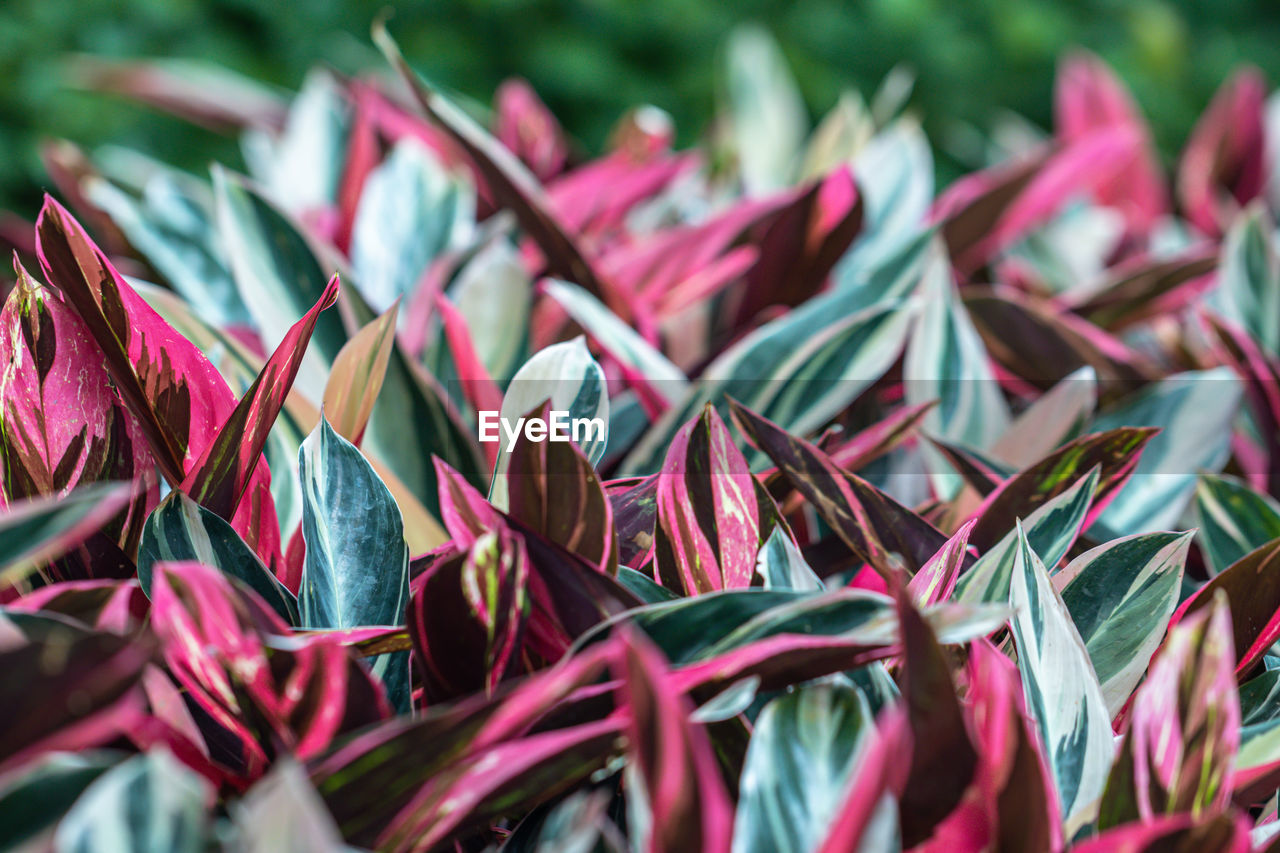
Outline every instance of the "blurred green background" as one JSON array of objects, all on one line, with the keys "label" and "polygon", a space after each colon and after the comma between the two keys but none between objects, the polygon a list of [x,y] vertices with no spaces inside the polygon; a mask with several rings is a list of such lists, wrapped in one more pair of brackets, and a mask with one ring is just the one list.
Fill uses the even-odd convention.
[{"label": "blurred green background", "polygon": [[[1273,81],[1280,78],[1280,3],[1246,0],[871,0],[867,2],[740,0],[428,0],[395,3],[391,27],[411,61],[431,79],[487,102],[499,80],[517,74],[528,78],[583,146],[596,149],[625,107],[647,101],[673,114],[683,143],[695,140],[711,118],[721,77],[725,36],[736,23],[753,20],[769,28],[780,42],[813,114],[821,114],[850,86],[869,94],[891,67],[904,62],[919,76],[911,104],[923,115],[932,140],[956,161],[965,125],[989,127],[1003,109],[1012,109],[1044,127],[1050,119],[1053,69],[1060,51],[1077,43],[1100,53],[1130,84],[1155,128],[1162,154],[1171,159],[1219,81],[1239,62],[1255,62]],[[234,142],[114,98],[70,91],[64,83],[63,58],[72,51],[119,56],[172,56],[215,60],[264,81],[293,89],[311,64],[324,61],[345,72],[382,64],[369,42],[369,23],[388,3],[341,0],[8,0],[0,6],[0,207],[33,213],[44,181],[36,150],[40,138],[65,137],[89,146],[110,142],[134,145],[198,171],[211,159],[239,160]]]}]

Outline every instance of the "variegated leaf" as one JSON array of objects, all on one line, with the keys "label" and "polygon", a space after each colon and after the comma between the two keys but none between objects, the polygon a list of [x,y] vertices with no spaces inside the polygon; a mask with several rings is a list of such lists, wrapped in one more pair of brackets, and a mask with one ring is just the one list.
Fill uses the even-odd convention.
[{"label": "variegated leaf", "polygon": [[1211,568],[1218,573],[1260,546],[1280,536],[1280,505],[1269,495],[1255,491],[1244,483],[1231,477],[1201,474],[1197,482],[1194,505],[1199,527],[1199,543]]},{"label": "variegated leaf", "polygon": [[1086,646],[1110,714],[1114,717],[1128,700],[1146,670],[1147,665],[1163,637],[1178,600],[1187,554],[1194,532],[1139,534],[1106,543],[1083,553],[1051,578]]},{"label": "variegated leaf", "polygon": [[865,734],[874,724],[871,708],[859,690],[848,685],[828,682],[809,685],[769,702],[757,716],[741,776],[732,847],[735,853],[812,850],[824,838],[839,806]]},{"label": "variegated leaf", "polygon": [[153,569],[157,563],[194,561],[213,567],[244,582],[292,626],[300,624],[296,598],[262,563],[230,526],[227,522],[178,491],[174,491],[151,513],[144,528],[138,558],[138,578],[143,590],[150,596]]},{"label": "variegated leaf", "polygon": [[[591,356],[583,339],[577,338],[571,341],[552,345],[538,352],[518,370],[505,392],[499,418],[513,427],[532,410],[549,400],[553,411],[567,411],[570,419],[586,418],[595,422],[590,429],[583,430],[579,446],[588,460],[594,465],[602,457],[608,440],[609,401],[603,371]],[[500,509],[507,509],[506,471],[509,464],[508,438],[501,427],[494,426],[501,442],[488,498]]]},{"label": "variegated leaf", "polygon": [[676,434],[658,482],[655,557],[658,576],[666,587],[690,595],[750,586],[760,542],[761,514],[756,495],[756,482],[719,415],[708,405],[700,417]]},{"label": "variegated leaf", "polygon": [[1094,819],[1115,750],[1109,714],[1086,649],[1059,594],[1054,589],[1044,565],[1030,545],[1020,523],[1016,529],[1017,547],[1010,588],[1010,603],[1016,612],[1010,625],[1028,706],[1037,724],[1061,802],[1066,831],[1069,836]]},{"label": "variegated leaf", "polygon": [[1080,533],[1100,476],[1100,469],[1095,467],[1067,490],[1046,503],[1022,520],[995,545],[983,554],[968,572],[962,575],[956,585],[954,596],[957,601],[975,603],[1007,601],[1010,585],[1020,553],[1019,530],[1024,531],[1035,553],[1044,555],[1043,563],[1056,567]]},{"label": "variegated leaf", "polygon": [[[307,549],[299,594],[299,611],[303,628],[353,628],[368,625],[402,625],[409,597],[408,550],[405,544],[402,517],[390,493],[359,450],[336,433],[324,418],[299,449],[299,469],[304,495],[302,530]],[[374,671],[384,683],[394,706],[405,711],[409,705],[408,660],[404,652],[377,657],[373,662]]]},{"label": "variegated leaf", "polygon": [[1233,669],[1234,655],[1229,609],[1220,593],[1212,606],[1177,624],[1134,699],[1130,722],[1103,797],[1099,826],[1104,829],[1134,820],[1148,821],[1159,815],[1184,812],[1200,815],[1220,814],[1227,807],[1233,786],[1233,770],[1240,738],[1240,715]]}]

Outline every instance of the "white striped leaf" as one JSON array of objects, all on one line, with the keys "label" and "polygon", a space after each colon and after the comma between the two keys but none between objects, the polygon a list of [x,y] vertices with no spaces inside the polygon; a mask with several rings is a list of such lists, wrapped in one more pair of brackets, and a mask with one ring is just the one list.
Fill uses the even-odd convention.
[{"label": "white striped leaf", "polygon": [[196,503],[181,492],[173,491],[159,504],[146,521],[139,546],[137,565],[139,583],[149,596],[154,566],[158,563],[195,561],[215,568],[243,582],[261,596],[266,603],[291,625],[299,625],[297,599],[268,569],[225,520]]},{"label": "white striped leaf", "polygon": [[351,262],[363,294],[375,311],[384,312],[398,299],[412,293],[431,261],[449,248],[464,245],[474,227],[474,190],[450,171],[416,139],[406,138],[394,146],[389,155],[366,178],[357,207],[351,235]]},{"label": "white striped leaf", "polygon": [[[1009,410],[995,377],[985,347],[964,306],[957,297],[949,256],[939,237],[933,240],[921,286],[925,300],[906,349],[904,368],[906,404],[919,405],[936,399],[939,403],[925,416],[924,429],[931,435],[984,451],[1009,427]],[[964,483],[937,449],[927,444],[923,450],[935,491],[943,497],[953,497]]]},{"label": "white striped leaf", "polygon": [[1015,611],[1011,627],[1028,708],[1038,727],[1059,796],[1068,838],[1095,817],[1115,750],[1110,716],[1086,649],[1040,558],[1034,553],[1019,523],[1017,530],[1019,542],[1010,591],[1010,603]]},{"label": "white striped leaf", "polygon": [[[499,417],[514,428],[518,421],[549,400],[551,411],[566,411],[570,419],[599,419],[604,428],[583,431],[580,449],[594,466],[604,454],[608,439],[609,403],[603,370],[591,355],[582,336],[570,341],[551,345],[538,352],[518,370],[505,392]],[[510,461],[505,434],[499,431],[501,441],[488,499],[501,510],[507,509],[507,490],[506,473]]]},{"label": "white striped leaf", "polygon": [[92,783],[67,813],[55,833],[53,847],[57,853],[117,853],[121,851],[165,851],[169,853],[200,853],[205,849],[209,828],[206,804],[212,802],[215,792],[206,780],[174,759],[166,750],[157,749],[136,756],[112,768]]},{"label": "white striped leaf", "polygon": [[[1044,504],[1023,520],[1021,526],[1036,553],[1042,554],[1045,564],[1057,566],[1079,534],[1100,476],[1100,467],[1095,467],[1066,491]],[[1006,601],[1019,552],[1019,533],[1016,527],[977,560],[971,569],[959,578],[953,596],[954,600],[972,603],[992,603]]]},{"label": "white striped leaf", "polygon": [[1052,578],[1086,646],[1110,715],[1118,713],[1138,684],[1163,636],[1178,601],[1184,565],[1194,532],[1162,532],[1126,537],[1095,547],[1075,559]]},{"label": "white striped leaf", "polygon": [[1268,495],[1255,491],[1242,482],[1231,477],[1202,474],[1197,481],[1194,504],[1199,528],[1199,542],[1212,571],[1220,572],[1253,550],[1280,536],[1280,505]]},{"label": "white striped leaf", "polygon": [[567,282],[552,280],[544,283],[544,289],[572,318],[615,358],[640,374],[669,405],[677,405],[687,391],[688,381],[683,372],[607,307],[583,288]]},{"label": "white striped leaf", "polygon": [[1193,494],[1197,474],[1203,471],[1218,472],[1229,457],[1232,429],[1243,388],[1231,369],[1224,367],[1211,370],[1176,374],[1151,385],[1097,417],[1089,429],[1096,432],[1123,426],[1157,426],[1163,429],[1149,440],[1127,486],[1120,491],[1095,522],[1095,538],[1102,541],[1133,533],[1149,532],[1176,527]]},{"label": "white striped leaf", "polygon": [[733,853],[808,853],[823,841],[841,804],[865,734],[875,726],[873,713],[858,688],[829,681],[806,686],[768,703],[757,718],[742,771],[733,842]]},{"label": "white striped leaf", "polygon": [[533,284],[516,251],[505,241],[497,240],[480,249],[470,261],[460,270],[449,288],[449,296],[465,319],[476,352],[489,374],[497,381],[504,382],[510,378],[522,362],[528,346],[528,325],[533,295]]},{"label": "white striped leaf", "polygon": [[[299,468],[303,491],[302,531],[306,549],[299,594],[301,627],[313,629],[349,629],[363,626],[402,625],[409,595],[408,554],[401,513],[388,489],[358,449],[337,434],[324,417],[299,449]],[[372,661],[373,672],[383,681],[393,706],[403,711],[409,708],[408,654],[403,652],[377,656]]]}]

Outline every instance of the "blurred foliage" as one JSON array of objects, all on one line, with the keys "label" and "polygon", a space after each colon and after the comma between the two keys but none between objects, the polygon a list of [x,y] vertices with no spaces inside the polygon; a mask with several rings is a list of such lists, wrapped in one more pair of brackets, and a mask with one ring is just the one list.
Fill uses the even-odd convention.
[{"label": "blurred foliage", "polygon": [[[644,0],[415,0],[393,4],[392,29],[419,70],[438,82],[485,101],[503,77],[526,76],[585,148],[597,148],[625,107],[647,101],[672,113],[685,143],[703,131],[716,97],[725,36],[736,23],[762,22],[779,38],[813,112],[826,111],[846,87],[869,93],[890,68],[903,62],[919,74],[913,104],[926,119],[926,128],[957,164],[968,164],[977,128],[987,128],[1008,108],[1043,126],[1051,119],[1053,67],[1062,51],[1077,43],[1098,52],[1129,83],[1152,123],[1164,156],[1171,157],[1219,81],[1239,62],[1258,63],[1272,80],[1280,79],[1280,4],[1240,0],[973,0],[869,0],[857,4],[835,0]],[[120,56],[171,56],[209,59],[281,87],[297,87],[307,67],[322,60],[342,71],[383,67],[368,40],[369,23],[388,4],[345,0],[290,0],[283,2],[223,0],[7,0],[0,13],[0,207],[34,211],[43,181],[37,141],[60,136],[88,145],[113,142],[136,146],[198,171],[211,159],[235,160],[235,143],[119,100],[70,90],[65,83],[65,58],[75,52]]]}]

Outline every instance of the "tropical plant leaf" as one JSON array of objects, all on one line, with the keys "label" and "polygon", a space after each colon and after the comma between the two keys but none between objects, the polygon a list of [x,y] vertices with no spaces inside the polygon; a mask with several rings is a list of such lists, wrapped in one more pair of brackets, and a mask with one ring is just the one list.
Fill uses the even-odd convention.
[{"label": "tropical plant leaf", "polygon": [[612,663],[622,682],[618,690],[618,702],[628,715],[626,733],[629,753],[641,791],[634,792],[647,807],[647,826],[643,836],[645,845],[650,851],[676,851],[692,849],[729,853],[734,812],[707,735],[688,720],[693,708],[679,691],[659,652],[642,634],[623,632]]},{"label": "tropical plant leaf", "polygon": [[344,345],[335,358],[326,383],[323,399],[323,412],[337,433],[354,445],[359,446],[385,378],[395,339],[396,320],[399,306],[398,301],[358,332]]},{"label": "tropical plant leaf", "polygon": [[1178,601],[1187,555],[1193,532],[1140,534],[1117,539],[1084,552],[1051,578],[1086,646],[1109,712],[1115,716],[1131,696],[1162,638]]},{"label": "tropical plant leaf", "polygon": [[742,773],[735,819],[733,850],[737,853],[754,851],[811,850],[825,837],[847,786],[863,738],[874,726],[871,709],[862,694],[852,686],[832,682],[809,685],[767,703],[756,720]]},{"label": "tropical plant leaf", "polygon": [[261,458],[271,429],[286,400],[321,312],[334,304],[338,296],[338,280],[335,275],[330,281],[320,299],[287,333],[252,385],[220,427],[199,458],[190,467],[181,488],[197,502],[228,521],[233,518]]},{"label": "tropical plant leaf", "polygon": [[350,250],[351,262],[365,298],[376,311],[385,311],[398,300],[413,293],[431,262],[441,253],[465,240],[474,220],[474,189],[456,178],[419,140],[405,139],[396,143],[386,157],[366,176],[355,213]]},{"label": "tropical plant leaf", "polygon": [[719,415],[708,405],[700,417],[677,433],[659,478],[657,490],[657,526],[655,538],[655,563],[658,577],[665,587],[692,595],[725,589],[751,586],[761,535],[761,512],[757,502],[756,482]]},{"label": "tropical plant leaf", "polygon": [[[307,548],[298,599],[301,626],[309,628],[351,628],[367,625],[402,625],[409,598],[408,557],[401,515],[389,491],[357,448],[337,434],[322,416],[321,422],[303,444],[298,459],[304,494],[302,532]],[[373,671],[383,681],[394,706],[405,711],[409,706],[408,662],[404,654],[383,655],[373,661]]]},{"label": "tropical plant leaf", "polygon": [[1234,478],[1203,474],[1198,479],[1195,494],[1195,511],[1199,526],[1199,542],[1209,564],[1215,571],[1221,571],[1258,547],[1280,536],[1280,505],[1268,495],[1257,492]]},{"label": "tropical plant leaf", "polygon": [[[551,440],[535,442],[521,435],[510,452],[507,473],[509,514],[549,540],[580,556],[607,574],[617,574],[618,552],[611,504],[591,464],[579,448],[570,441]],[[549,419],[550,403],[545,403],[529,415]]]},{"label": "tropical plant leaf", "polygon": [[154,568],[157,563],[194,561],[213,567],[241,581],[260,595],[265,602],[290,625],[300,625],[297,599],[262,563],[226,522],[182,493],[174,491],[151,514],[144,529],[138,557],[138,579],[144,592],[150,595]]},{"label": "tropical plant leaf", "polygon": [[[603,373],[579,337],[572,341],[552,345],[538,352],[517,371],[505,393],[498,418],[513,427],[539,405],[549,401],[551,410],[567,412],[570,420],[586,418],[598,422],[589,429],[584,429],[579,445],[587,459],[594,465],[603,455],[608,439],[609,401]],[[493,430],[501,441],[488,498],[500,509],[506,509],[506,474],[509,463],[509,437],[495,424]]]},{"label": "tropical plant leaf", "polygon": [[1040,733],[1062,807],[1063,818],[1068,835],[1094,819],[1114,753],[1110,716],[1086,649],[1058,592],[1054,589],[1043,563],[1031,548],[1020,522],[1017,529],[1018,549],[1011,581],[1010,602],[1016,613],[1010,625],[1027,702]]},{"label": "tropical plant leaf", "polygon": [[1240,713],[1232,665],[1234,661],[1229,610],[1222,594],[1218,594],[1211,609],[1201,610],[1172,629],[1164,648],[1134,698],[1130,722],[1103,797],[1098,826],[1105,829],[1132,820],[1150,820],[1157,815],[1184,812],[1200,815],[1215,815],[1224,812],[1232,791],[1232,772],[1240,737]]},{"label": "tropical plant leaf", "polygon": [[954,594],[955,600],[976,603],[1006,601],[1020,551],[1018,529],[1024,530],[1033,550],[1044,555],[1043,562],[1056,567],[1080,533],[1099,479],[1100,469],[1095,467],[1068,489],[1042,505],[1023,520],[1015,520],[1015,526],[996,545],[985,552],[957,582]]},{"label": "tropical plant leaf", "polygon": [[154,751],[134,757],[115,766],[90,784],[59,825],[54,840],[55,849],[95,853],[126,849],[160,849],[183,853],[201,853],[212,828],[208,810],[214,791],[207,781],[181,764],[165,751]]}]

